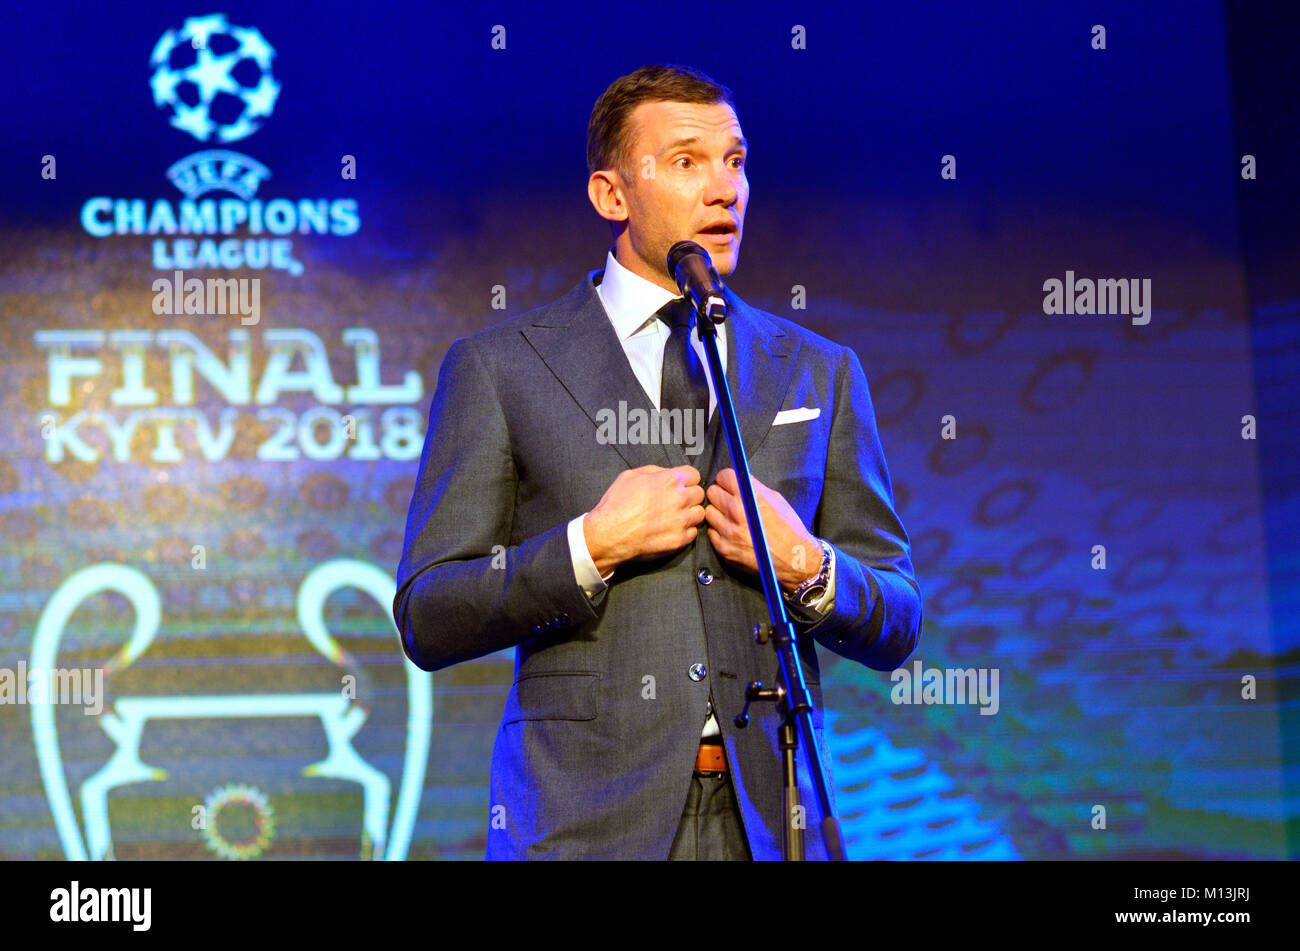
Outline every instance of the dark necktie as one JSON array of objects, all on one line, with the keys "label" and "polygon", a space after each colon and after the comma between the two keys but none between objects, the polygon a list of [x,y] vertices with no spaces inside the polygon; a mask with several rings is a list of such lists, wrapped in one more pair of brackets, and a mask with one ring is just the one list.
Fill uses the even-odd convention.
[{"label": "dark necktie", "polygon": [[693,419],[700,424],[692,431],[702,433],[707,422],[710,397],[706,371],[691,343],[691,329],[695,316],[692,306],[683,298],[677,298],[665,305],[654,315],[670,328],[670,337],[665,346],[662,368],[660,407],[662,411],[680,409],[685,413],[696,413]]}]

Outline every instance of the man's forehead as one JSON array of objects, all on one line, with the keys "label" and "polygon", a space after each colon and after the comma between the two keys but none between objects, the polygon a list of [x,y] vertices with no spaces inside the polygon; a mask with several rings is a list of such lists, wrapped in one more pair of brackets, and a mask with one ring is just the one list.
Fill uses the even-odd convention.
[{"label": "man's forehead", "polygon": [[629,118],[645,146],[661,146],[684,139],[713,140],[728,144],[734,139],[744,140],[737,116],[731,106],[724,102],[707,104],[666,101],[640,103]]}]

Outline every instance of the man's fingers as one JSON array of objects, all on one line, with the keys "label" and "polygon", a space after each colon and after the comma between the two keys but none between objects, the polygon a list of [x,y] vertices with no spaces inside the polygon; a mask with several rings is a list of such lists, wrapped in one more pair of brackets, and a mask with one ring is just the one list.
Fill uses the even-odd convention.
[{"label": "man's fingers", "polygon": [[700,483],[702,478],[701,473],[695,467],[688,465],[674,467],[673,471],[685,476],[683,484],[688,486]]},{"label": "man's fingers", "polygon": [[727,491],[725,489],[721,504],[727,511],[731,519],[735,522],[743,524],[746,519],[744,501],[738,491]]},{"label": "man's fingers", "polygon": [[741,502],[736,496],[727,496],[709,500],[712,504],[706,509],[706,518],[712,526],[729,534],[748,534],[748,529]]},{"label": "man's fingers", "polygon": [[716,484],[710,486],[707,492],[707,497],[711,505],[720,508],[723,512],[729,516],[732,514],[734,496],[729,493],[721,486]]},{"label": "man's fingers", "polygon": [[707,533],[711,544],[717,553],[727,561],[733,564],[738,564],[750,570],[756,570],[756,562],[753,557],[751,542],[739,540],[734,544],[728,540],[726,535],[710,525]]},{"label": "man's fingers", "polygon": [[[728,468],[719,471],[715,477],[715,484],[719,484],[731,494],[739,496],[739,484],[737,475],[734,469]],[[771,492],[772,490],[751,473],[750,478],[758,496],[763,491]]]}]

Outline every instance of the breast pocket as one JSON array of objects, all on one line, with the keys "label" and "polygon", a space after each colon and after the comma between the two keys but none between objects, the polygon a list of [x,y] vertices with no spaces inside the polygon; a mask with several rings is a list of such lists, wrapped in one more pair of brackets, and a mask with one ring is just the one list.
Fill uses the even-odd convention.
[{"label": "breast pocket", "polygon": [[752,470],[762,482],[780,492],[800,516],[806,527],[810,525],[820,499],[824,481],[827,450],[825,433],[819,425],[820,420],[794,422],[772,427],[753,456]]},{"label": "breast pocket", "polygon": [[761,445],[765,448],[771,446],[814,446],[824,444],[826,436],[824,414],[820,413],[816,417],[801,418],[797,415],[782,423],[782,414],[778,414]]},{"label": "breast pocket", "polygon": [[576,671],[563,671],[527,674],[519,678],[513,686],[508,697],[502,721],[503,725],[520,721],[555,720],[594,720],[598,717],[597,689],[600,676],[598,672]]}]

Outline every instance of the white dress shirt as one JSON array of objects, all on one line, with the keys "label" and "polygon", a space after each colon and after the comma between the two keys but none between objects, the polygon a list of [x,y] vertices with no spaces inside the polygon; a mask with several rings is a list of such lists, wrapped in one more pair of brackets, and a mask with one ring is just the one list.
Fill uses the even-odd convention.
[{"label": "white dress shirt", "polygon": [[[597,287],[597,294],[613,326],[634,373],[655,409],[659,409],[663,356],[671,331],[655,315],[668,302],[680,296],[628,270],[617,261],[612,249],[608,252],[602,281]],[[584,513],[570,521],[567,532],[575,578],[588,597],[594,599],[604,591],[613,572],[602,578],[587,548],[583,526]],[[701,361],[709,388],[709,419],[717,406],[716,393],[698,328],[692,328],[691,344]],[[834,588],[834,565],[832,561],[830,582],[823,597],[811,607],[815,612],[824,614],[833,608]],[[727,349],[730,337],[729,322],[724,322],[717,338],[722,367],[727,367]],[[710,703],[702,737],[720,734]]]}]

